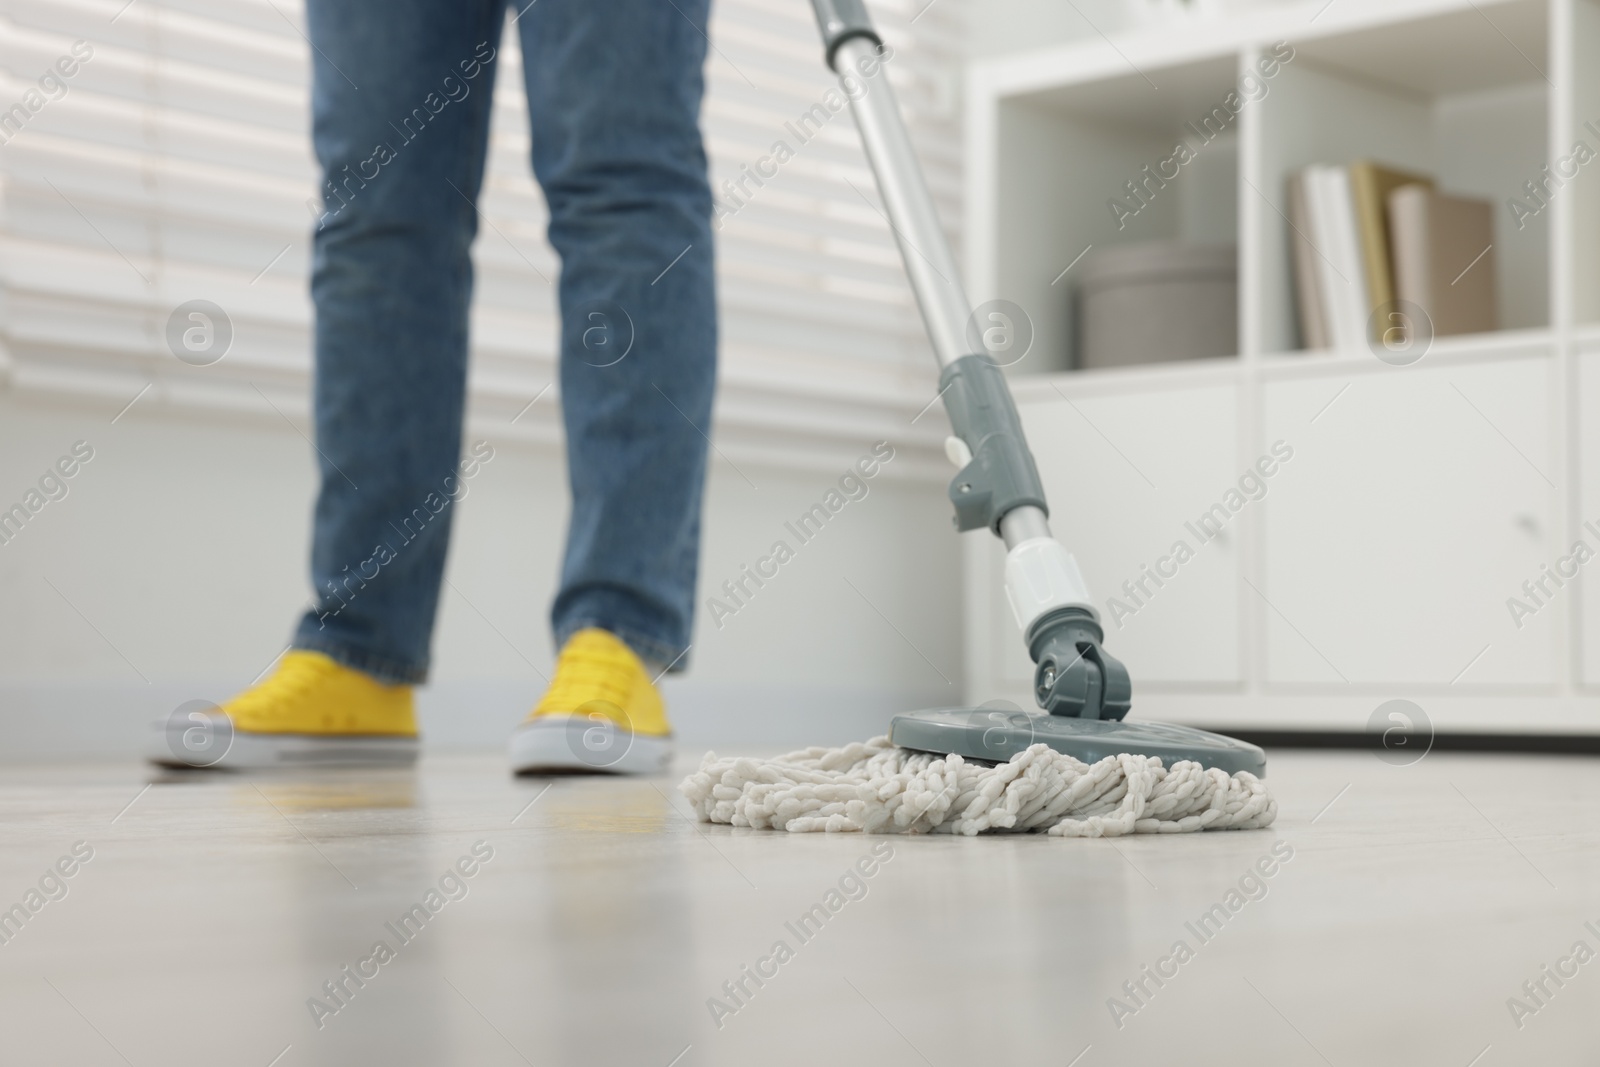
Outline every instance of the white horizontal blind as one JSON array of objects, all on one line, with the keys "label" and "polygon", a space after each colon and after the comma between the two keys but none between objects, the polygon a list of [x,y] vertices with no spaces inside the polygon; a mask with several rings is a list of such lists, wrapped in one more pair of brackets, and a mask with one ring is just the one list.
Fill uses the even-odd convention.
[{"label": "white horizontal blind", "polygon": [[[310,341],[307,284],[315,175],[308,137],[308,54],[299,2],[278,0],[0,0],[0,109],[21,105],[0,122],[0,371],[12,388],[92,394],[149,404],[220,406],[272,415],[268,401],[293,414],[306,411]],[[807,0],[720,0],[714,5],[704,127],[715,183],[728,208],[717,233],[724,359],[714,435],[724,455],[829,470],[871,438],[888,437],[907,449],[900,473],[945,474],[936,450],[944,422],[937,409],[910,423],[935,393],[935,368],[848,112],[836,114],[803,146],[785,129],[832,87]],[[554,378],[556,258],[544,239],[546,208],[528,169],[529,140],[515,33],[502,45],[472,325],[474,418],[503,432],[555,441],[558,389],[506,426]],[[959,147],[953,10],[921,0],[887,0],[873,12],[896,54],[888,66],[948,225],[959,217]],[[172,356],[165,334],[172,309],[199,298],[223,308],[234,332],[228,355],[212,366],[190,367]],[[719,190],[781,138],[797,151],[746,203]]]}]

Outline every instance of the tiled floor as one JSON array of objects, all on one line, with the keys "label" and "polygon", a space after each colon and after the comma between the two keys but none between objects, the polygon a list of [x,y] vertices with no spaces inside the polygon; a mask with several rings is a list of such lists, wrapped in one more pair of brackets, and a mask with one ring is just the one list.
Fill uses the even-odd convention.
[{"label": "tiled floor", "polygon": [[[1600,861],[1600,760],[1431,755],[1413,767],[1391,767],[1367,755],[1277,753],[1270,769],[1283,814],[1272,831],[1106,841],[793,836],[693,825],[671,779],[512,781],[496,756],[428,759],[417,772],[344,774],[328,778],[153,776],[133,764],[0,771],[0,908],[21,902],[44,879],[37,910],[0,950],[0,1064],[57,1065],[444,1065],[958,1064],[1437,1065],[1592,1064],[1600,1060]],[[400,921],[417,903],[438,907],[418,931]],[[44,875],[77,849],[70,879]],[[827,921],[799,919],[819,903]],[[1541,967],[1568,970],[1559,987]],[[1167,971],[1159,988],[1143,966]]]}]

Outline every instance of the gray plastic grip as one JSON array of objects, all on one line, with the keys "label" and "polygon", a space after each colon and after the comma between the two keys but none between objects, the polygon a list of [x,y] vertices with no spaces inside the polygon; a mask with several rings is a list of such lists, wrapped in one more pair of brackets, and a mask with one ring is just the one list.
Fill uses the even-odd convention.
[{"label": "gray plastic grip", "polygon": [[1043,488],[1005,378],[997,366],[986,356],[975,354],[960,358],[943,368],[940,385],[954,433],[964,441],[974,456],[949,485],[949,495],[956,512],[956,526],[961,532],[987,527],[1000,535],[1000,518],[1017,507],[1031,505],[1048,515]]},{"label": "gray plastic grip", "polygon": [[873,27],[862,0],[812,0],[813,5],[825,48],[825,58],[828,68],[836,70],[835,61],[838,49],[845,41],[858,37],[865,37],[881,47],[882,41]]}]

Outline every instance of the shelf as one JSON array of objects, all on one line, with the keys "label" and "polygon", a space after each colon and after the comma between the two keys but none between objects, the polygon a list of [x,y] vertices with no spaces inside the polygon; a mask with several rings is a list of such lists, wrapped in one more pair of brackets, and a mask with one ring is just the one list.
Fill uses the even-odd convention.
[{"label": "shelf", "polygon": [[[1000,166],[997,176],[998,293],[1020,305],[1034,322],[1036,355],[1014,368],[1016,374],[1045,373],[1073,365],[1075,298],[1079,257],[1120,243],[1171,241],[1238,246],[1237,197],[1239,155],[1238,116],[1225,110],[1215,119],[1194,100],[1223,100],[1237,86],[1237,58],[1225,57],[1005,98],[999,103],[997,129]],[[1190,160],[1173,162],[1178,144],[1189,146]]]},{"label": "shelf", "polygon": [[1471,5],[1434,14],[1399,18],[1392,22],[1328,35],[1289,37],[1300,58],[1349,78],[1383,84],[1416,97],[1454,96],[1534,82],[1548,83],[1550,68],[1548,53],[1549,15],[1545,0],[1513,0],[1504,3]]},{"label": "shelf", "polygon": [[[1386,694],[1426,693],[1436,721],[1479,714],[1478,702],[1516,693],[1527,726],[1598,721],[1600,583],[1571,584],[1532,620],[1508,617],[1506,598],[1561,559],[1600,511],[1600,433],[1590,416],[1600,395],[1600,178],[1600,0],[1311,0],[1272,4],[983,61],[969,73],[966,237],[969,283],[977,299],[1012,299],[1037,318],[1036,353],[1012,369],[1014,393],[1051,500],[1076,503],[1051,515],[1110,619],[1110,598],[1282,439],[1296,454],[1266,493],[1231,511],[1228,542],[1217,539],[1109,640],[1135,666],[1141,713],[1195,721],[1246,704],[1284,725],[1334,708],[1359,726]],[[1419,362],[1395,367],[1368,350],[1306,351],[1299,347],[1285,192],[1289,174],[1311,164],[1346,165],[1362,158],[1432,175],[1441,189],[1493,203],[1497,331],[1435,337]],[[1070,265],[1084,248],[1147,239],[1238,242],[1238,356],[1071,371]],[[1002,595],[996,555],[975,540],[969,547],[969,700],[1027,691],[1027,665]],[[1295,51],[1198,157],[1212,172],[1187,169],[1119,227],[1106,202],[1216,107],[1280,40]],[[1508,203],[1561,169],[1579,141],[1595,153],[1520,219]],[[1204,627],[1206,660],[1191,656]]]},{"label": "shelf", "polygon": [[[1078,330],[1073,291],[1083,267],[1080,254],[1124,243],[1160,240],[1238,246],[1238,352],[1246,362],[1300,350],[1286,205],[1288,177],[1303,166],[1371,160],[1433,175],[1440,190],[1493,202],[1496,303],[1501,331],[1512,334],[1570,323],[1600,325],[1600,184],[1569,181],[1531,214],[1516,215],[1509,204],[1580,136],[1600,154],[1600,134],[1581,125],[1589,117],[1600,129],[1600,73],[1588,59],[1600,45],[1600,4],[1593,0],[1396,0],[1387,4],[1344,0],[1322,17],[1309,5],[1277,6],[1231,17],[1188,21],[978,64],[972,72],[969,130],[971,285],[979,299],[1007,299],[1021,306],[1034,323],[1034,349],[1010,372],[1017,376],[1071,369]],[[1148,165],[1160,175],[1180,140],[1196,153],[1175,178],[1153,183]],[[1294,54],[1264,78],[1257,66],[1283,40]],[[1205,119],[1213,114],[1231,117],[1217,136]],[[1570,68],[1570,93],[1553,87]]]},{"label": "shelf", "polygon": [[1377,360],[1367,350],[1347,351],[1290,351],[1263,354],[1258,365],[1266,376],[1289,376],[1362,373],[1397,373],[1413,367],[1535,356],[1548,356],[1557,353],[1557,334],[1547,327],[1523,330],[1504,330],[1485,333],[1435,338],[1422,358],[1407,367],[1395,367]]},{"label": "shelf", "polygon": [[1544,326],[1552,322],[1550,212],[1519,220],[1506,206],[1507,200],[1547,162],[1552,99],[1547,56],[1548,15],[1543,1],[1500,4],[1486,12],[1459,11],[1305,41],[1291,40],[1296,53],[1261,104],[1259,161],[1251,181],[1264,206],[1252,253],[1260,264],[1255,327],[1260,350],[1270,353],[1301,348],[1294,305],[1286,185],[1292,173],[1310,164],[1346,164],[1362,158],[1433,176],[1440,191],[1482,197],[1494,204],[1494,255],[1499,323],[1509,331]]}]

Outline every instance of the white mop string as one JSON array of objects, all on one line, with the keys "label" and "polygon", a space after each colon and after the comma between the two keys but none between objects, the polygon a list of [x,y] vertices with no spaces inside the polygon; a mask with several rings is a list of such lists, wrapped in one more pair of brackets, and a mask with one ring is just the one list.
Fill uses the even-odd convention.
[{"label": "white mop string", "polygon": [[1248,772],[1228,773],[1183,760],[1165,768],[1158,758],[1122,753],[1090,765],[1038,743],[1000,764],[905,750],[880,737],[836,749],[813,747],[769,759],[703,757],[700,769],[678,785],[703,821],[794,832],[939,833],[1041,832],[1056,836],[1088,837],[1266,827],[1274,821],[1278,810],[1263,781]]}]

